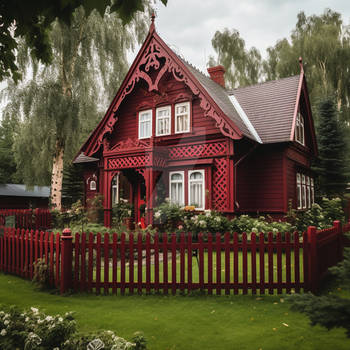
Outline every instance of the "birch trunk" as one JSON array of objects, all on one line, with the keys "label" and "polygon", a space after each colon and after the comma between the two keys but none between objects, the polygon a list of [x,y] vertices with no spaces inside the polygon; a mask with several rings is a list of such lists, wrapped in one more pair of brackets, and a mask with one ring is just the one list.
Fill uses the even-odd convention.
[{"label": "birch trunk", "polygon": [[53,162],[51,181],[51,204],[53,209],[61,210],[62,206],[61,198],[62,196],[63,169],[63,165],[64,147],[57,140],[56,142],[56,150]]}]

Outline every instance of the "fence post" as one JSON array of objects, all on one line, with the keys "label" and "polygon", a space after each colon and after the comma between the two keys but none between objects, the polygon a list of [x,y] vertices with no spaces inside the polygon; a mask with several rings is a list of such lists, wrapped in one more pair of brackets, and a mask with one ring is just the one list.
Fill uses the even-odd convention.
[{"label": "fence post", "polygon": [[60,289],[60,293],[62,294],[68,291],[72,286],[72,238],[71,229],[67,228],[63,230],[61,238],[61,268]]},{"label": "fence post", "polygon": [[309,288],[307,289],[313,293],[315,293],[318,287],[318,282],[319,278],[318,273],[318,268],[317,263],[318,265],[317,254],[317,248],[316,227],[314,226],[309,226],[307,230],[308,244],[309,249],[308,260],[308,277],[309,281],[308,282]]},{"label": "fence post", "polygon": [[341,222],[339,220],[335,220],[333,223],[334,228],[336,229],[337,237],[337,260],[338,262],[342,260],[343,258],[343,235]]}]

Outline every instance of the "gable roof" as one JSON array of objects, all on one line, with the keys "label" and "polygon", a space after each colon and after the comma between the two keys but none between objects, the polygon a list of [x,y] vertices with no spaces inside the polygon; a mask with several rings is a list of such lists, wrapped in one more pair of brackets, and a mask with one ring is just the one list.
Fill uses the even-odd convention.
[{"label": "gable roof", "polygon": [[254,136],[249,130],[239,115],[233,104],[231,102],[227,90],[219,84],[218,84],[209,77],[205,75],[190,64],[186,61],[180,57],[182,61],[197,80],[210,95],[216,103],[227,116],[233,121],[246,137],[256,140]]},{"label": "gable roof", "polygon": [[21,184],[0,184],[0,196],[4,196],[25,197],[35,197],[48,198],[50,195],[50,187],[46,186],[34,186],[32,190],[28,190],[26,186]]},{"label": "gable roof", "polygon": [[[298,110],[301,88],[307,89],[302,64],[300,75],[241,88],[229,91],[198,70],[171,50],[167,44],[159,37],[152,22],[148,35],[104,117],[91,134],[75,158],[75,163],[94,161],[98,159],[93,157],[101,147],[105,135],[112,132],[118,119],[118,108],[123,100],[134,88],[141,78],[148,84],[149,92],[158,89],[158,82],[166,71],[172,73],[176,79],[184,82],[201,101],[200,105],[203,109],[205,116],[209,116],[215,120],[218,128],[224,135],[234,139],[240,139],[246,137],[260,143],[273,143],[293,141],[296,116]],[[156,80],[152,81],[147,72],[151,66],[159,73]],[[159,58],[166,58],[163,66],[159,63]],[[316,143],[313,131],[312,132],[314,146]],[[313,130],[312,116],[310,122]]]},{"label": "gable roof", "polygon": [[235,89],[228,94],[234,95],[245,112],[259,135],[263,143],[273,143],[291,141],[291,132],[293,124],[293,118],[297,101],[300,79],[299,75],[245,87]]}]

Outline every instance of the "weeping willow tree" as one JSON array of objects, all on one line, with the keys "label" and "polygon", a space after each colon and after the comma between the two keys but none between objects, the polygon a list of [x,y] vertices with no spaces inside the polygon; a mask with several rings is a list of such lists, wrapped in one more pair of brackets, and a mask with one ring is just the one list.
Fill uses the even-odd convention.
[{"label": "weeping willow tree", "polygon": [[86,17],[83,6],[76,9],[69,25],[55,20],[50,31],[50,40],[52,44],[53,60],[49,66],[42,66],[30,53],[30,48],[24,40],[18,47],[18,66],[31,78],[27,83],[17,87],[10,83],[7,90],[10,103],[6,106],[7,112],[20,114],[22,118],[18,136],[14,144],[14,153],[18,171],[26,185],[48,185],[51,181],[51,203],[54,208],[61,209],[61,194],[64,162],[71,160],[82,141],[95,125],[119,86],[128,69],[126,52],[144,38],[148,25],[150,5],[145,13],[137,13],[129,24],[125,26],[117,15],[107,11],[103,18],[96,10]]}]

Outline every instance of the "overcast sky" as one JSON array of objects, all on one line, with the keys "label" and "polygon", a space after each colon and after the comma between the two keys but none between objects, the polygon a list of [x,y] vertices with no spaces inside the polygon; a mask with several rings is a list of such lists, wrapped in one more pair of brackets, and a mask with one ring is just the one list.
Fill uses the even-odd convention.
[{"label": "overcast sky", "polygon": [[298,12],[304,11],[307,16],[314,14],[320,15],[326,7],[341,13],[345,24],[349,24],[350,14],[350,0],[168,0],[168,4],[165,8],[160,2],[157,7],[156,29],[165,42],[198,68],[206,72],[206,65],[209,55],[215,55],[211,45],[211,41],[216,31],[226,28],[239,30],[241,37],[245,40],[247,49],[253,46],[258,48],[263,56],[267,47],[274,45],[278,39],[290,36],[291,31],[295,26]]}]

